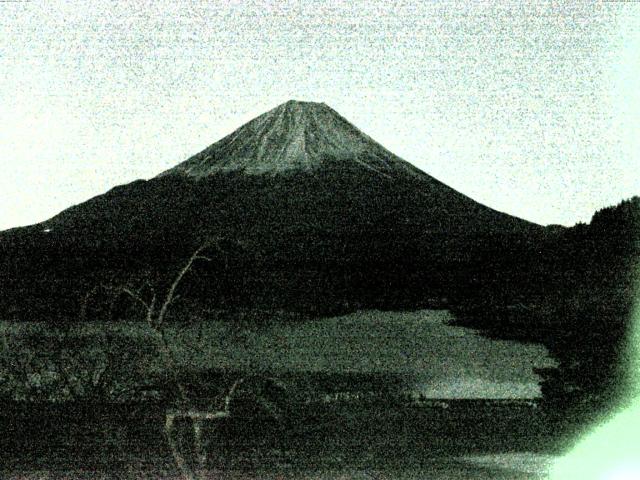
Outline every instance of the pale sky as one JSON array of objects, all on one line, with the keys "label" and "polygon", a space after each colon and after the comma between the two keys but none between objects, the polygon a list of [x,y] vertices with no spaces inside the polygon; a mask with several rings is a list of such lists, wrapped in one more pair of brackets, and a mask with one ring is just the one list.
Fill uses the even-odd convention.
[{"label": "pale sky", "polygon": [[0,2],[0,229],[43,221],[65,208],[123,183],[155,175],[192,155],[257,115],[289,99],[324,102],[396,154],[458,190],[491,207],[543,224],[588,221],[593,211],[640,192],[640,4],[633,2],[436,2],[188,2],[135,0],[128,2]]}]

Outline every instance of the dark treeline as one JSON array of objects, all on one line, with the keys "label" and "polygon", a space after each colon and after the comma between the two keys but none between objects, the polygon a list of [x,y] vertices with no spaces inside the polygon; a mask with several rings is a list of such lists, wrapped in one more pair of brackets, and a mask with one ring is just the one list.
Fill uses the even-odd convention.
[{"label": "dark treeline", "polygon": [[595,411],[612,406],[623,396],[626,385],[628,354],[628,339],[630,334],[640,251],[640,197],[634,197],[615,206],[602,209],[594,214],[589,224],[580,223],[570,228],[548,227],[548,237],[533,249],[517,252],[508,252],[469,282],[477,284],[477,288],[460,288],[452,307],[460,324],[479,329],[490,337],[545,344],[558,363],[558,368],[541,370],[543,395],[549,404],[565,411],[584,412]]},{"label": "dark treeline", "polygon": [[[170,315],[174,321],[186,321],[210,310],[293,312],[305,318],[348,313],[363,309],[399,310],[429,308],[447,308],[458,299],[474,298],[474,292],[484,292],[487,284],[495,281],[492,271],[503,272],[511,264],[502,257],[523,259],[546,237],[538,231],[530,237],[521,234],[503,235],[445,235],[414,230],[399,233],[374,231],[340,233],[323,242],[323,232],[306,232],[301,230],[283,238],[260,237],[246,238],[240,243],[225,237],[205,253],[210,260],[198,262],[180,285],[179,298],[172,306]],[[71,323],[86,320],[107,321],[141,319],[138,305],[125,295],[114,298],[112,287],[125,286],[137,289],[148,301],[154,291],[161,297],[198,243],[174,244],[168,240],[163,249],[97,251],[75,247],[48,245],[7,260],[0,309],[5,320]],[[529,278],[525,275],[519,281],[524,286],[528,286]],[[85,315],[81,314],[86,300]]]}]

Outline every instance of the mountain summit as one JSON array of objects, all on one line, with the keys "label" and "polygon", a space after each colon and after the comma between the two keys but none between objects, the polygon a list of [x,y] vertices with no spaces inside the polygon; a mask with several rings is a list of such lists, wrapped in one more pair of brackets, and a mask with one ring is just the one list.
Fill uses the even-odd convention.
[{"label": "mountain summit", "polygon": [[343,161],[356,162],[361,166],[384,175],[399,171],[416,173],[415,168],[390,152],[359,130],[338,113],[324,103],[306,102],[291,100],[259,116],[199,153],[161,175],[178,174],[200,178],[221,172],[240,171],[249,174],[275,174],[301,170],[312,171],[325,166],[327,161],[339,162]]}]

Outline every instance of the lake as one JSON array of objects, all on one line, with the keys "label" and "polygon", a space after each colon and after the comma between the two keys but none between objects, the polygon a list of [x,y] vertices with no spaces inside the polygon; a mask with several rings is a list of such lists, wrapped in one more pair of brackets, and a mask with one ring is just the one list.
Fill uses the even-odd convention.
[{"label": "lake", "polygon": [[[294,324],[275,318],[257,327],[238,328],[220,320],[170,327],[167,332],[177,363],[183,371],[197,372],[214,370],[231,372],[252,371],[278,376],[293,387],[284,422],[274,424],[259,417],[241,416],[210,425],[205,435],[210,457],[206,468],[218,478],[488,478],[540,478],[556,451],[552,424],[534,404],[504,400],[531,399],[540,394],[532,368],[554,365],[545,348],[483,338],[471,330],[449,325],[449,312],[448,311],[389,312],[367,311]],[[173,478],[178,474],[162,429],[167,404],[160,401],[119,405],[76,402],[57,405],[7,402],[0,415],[2,430],[1,478]],[[82,355],[93,355],[117,341],[146,352],[144,360],[128,367],[140,376],[160,374],[165,365],[153,347],[158,338],[142,323],[127,322],[108,324],[87,323],[67,333],[74,339],[63,348],[82,350]],[[0,325],[7,350],[19,348],[21,338],[48,335],[42,324],[4,324]],[[183,449],[192,451],[190,425],[184,423],[177,431]],[[445,399],[446,409],[438,402],[411,402],[417,393],[421,399]],[[374,392],[372,397],[338,395],[345,391]],[[51,349],[52,343],[29,343],[31,349]],[[329,394],[336,394],[330,402],[321,400]],[[208,377],[214,384],[220,377]]]}]

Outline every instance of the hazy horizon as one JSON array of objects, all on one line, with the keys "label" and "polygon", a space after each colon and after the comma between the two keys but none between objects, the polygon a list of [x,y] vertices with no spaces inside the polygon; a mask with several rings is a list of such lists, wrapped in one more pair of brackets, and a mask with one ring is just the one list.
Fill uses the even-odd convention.
[{"label": "hazy horizon", "polygon": [[120,184],[155,176],[208,146],[256,116],[290,99],[325,102],[387,149],[455,189],[492,208],[542,224],[588,222],[594,211],[640,193],[639,140],[634,128],[640,116],[640,93],[635,80],[640,77],[640,7],[630,3],[443,3],[386,5],[374,2],[357,5],[322,3],[272,5],[255,1],[240,5],[156,2],[107,4],[88,2],[44,6],[35,2],[0,3],[0,117],[4,126],[0,134],[0,160],[2,164],[0,230],[39,222]]}]

